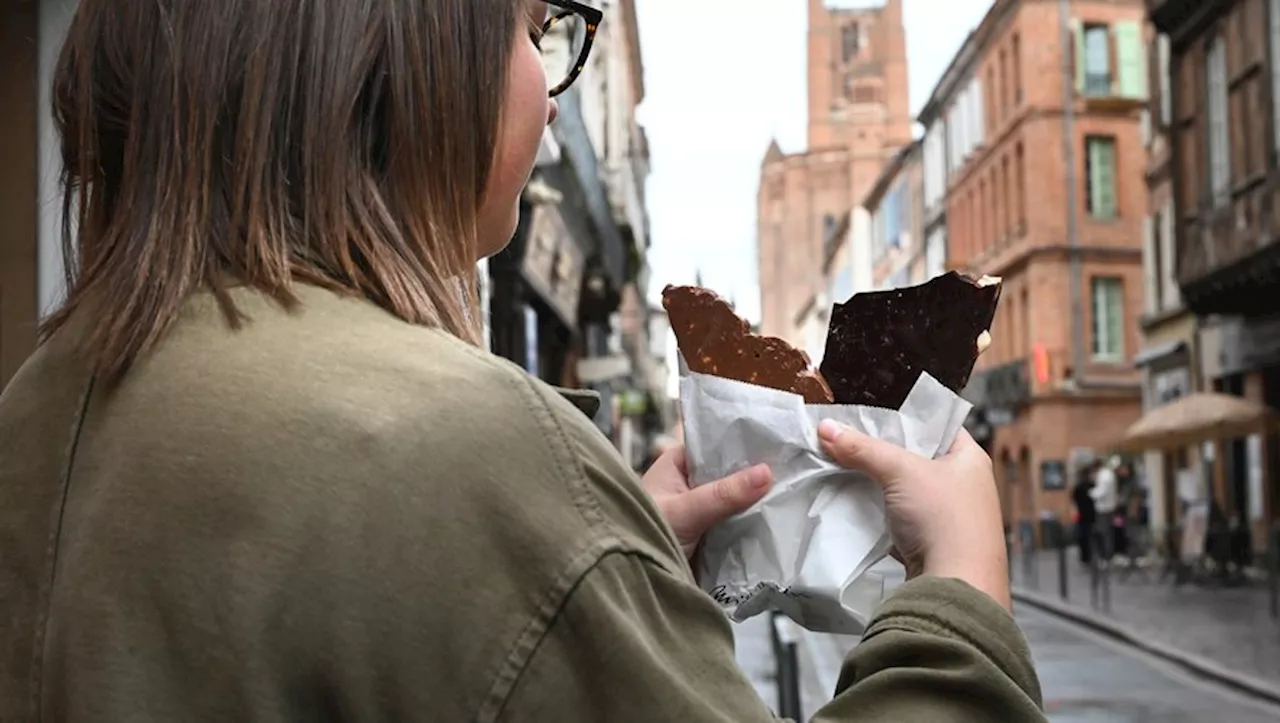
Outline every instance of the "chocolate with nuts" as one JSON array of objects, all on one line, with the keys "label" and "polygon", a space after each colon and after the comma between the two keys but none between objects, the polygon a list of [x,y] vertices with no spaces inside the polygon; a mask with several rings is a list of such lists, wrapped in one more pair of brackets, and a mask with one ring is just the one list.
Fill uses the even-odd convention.
[{"label": "chocolate with nuts", "polygon": [[900,409],[922,371],[926,372],[957,394],[966,386],[976,360],[990,343],[989,333],[1001,292],[1000,278],[973,279],[953,271],[918,286],[887,291],[857,294],[845,303],[833,306],[821,371],[830,386],[836,403]]},{"label": "chocolate with nuts", "polygon": [[667,286],[663,293],[663,302],[680,349],[690,370],[697,373],[711,375],[798,394],[808,403],[827,404],[833,401],[831,390],[805,353],[781,339],[754,334],[746,321],[736,315],[729,303],[710,290],[694,286]]}]

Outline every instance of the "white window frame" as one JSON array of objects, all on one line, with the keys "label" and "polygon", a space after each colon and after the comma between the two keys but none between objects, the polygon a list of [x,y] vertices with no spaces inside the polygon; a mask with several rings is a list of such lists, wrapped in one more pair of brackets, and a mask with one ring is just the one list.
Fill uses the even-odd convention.
[{"label": "white window frame", "polygon": [[1093,315],[1091,348],[1093,359],[1098,362],[1111,363],[1123,362],[1125,353],[1124,334],[1125,330],[1124,287],[1122,278],[1113,276],[1094,276],[1090,282],[1090,292]]},{"label": "white window frame", "polygon": [[1225,43],[1220,36],[1209,38],[1206,50],[1206,111],[1208,142],[1210,189],[1214,206],[1220,206],[1229,201],[1231,189],[1231,174],[1229,114],[1229,97]]},{"label": "white window frame", "polygon": [[1272,112],[1273,152],[1280,154],[1280,0],[1268,0],[1269,49],[1271,70]]}]

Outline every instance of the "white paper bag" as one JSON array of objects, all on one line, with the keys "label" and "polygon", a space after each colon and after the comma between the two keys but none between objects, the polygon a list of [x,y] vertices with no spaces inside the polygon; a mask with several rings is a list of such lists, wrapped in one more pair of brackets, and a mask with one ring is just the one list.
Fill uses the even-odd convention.
[{"label": "white paper bag", "polygon": [[765,498],[748,511],[714,528],[704,538],[696,567],[699,584],[724,606],[731,618],[740,622],[768,610],[778,610],[811,631],[856,635],[863,633],[884,593],[884,580],[871,567],[887,556],[892,545],[886,527],[881,490],[871,480],[838,467],[821,452],[816,425],[829,418],[928,457],[943,455],[950,447],[972,406],[925,373],[920,377],[900,411],[854,406],[808,405],[797,395],[716,377],[687,372],[682,365],[681,400],[691,484],[704,484],[755,464],[768,463],[776,482]]}]

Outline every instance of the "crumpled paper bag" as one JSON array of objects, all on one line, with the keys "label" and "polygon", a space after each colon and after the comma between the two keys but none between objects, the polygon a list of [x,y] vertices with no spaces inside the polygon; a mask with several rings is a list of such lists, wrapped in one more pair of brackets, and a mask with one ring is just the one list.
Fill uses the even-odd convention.
[{"label": "crumpled paper bag", "polygon": [[770,610],[778,610],[806,629],[817,632],[857,635],[863,632],[884,595],[884,579],[870,568],[888,555],[891,548],[880,487],[868,478],[837,466],[821,452],[816,425],[829,418],[927,457],[937,457],[949,450],[972,406],[928,375],[923,373],[900,410],[834,405],[806,405],[799,395],[687,371],[682,364],[680,393],[691,485],[705,484],[755,464],[768,463],[776,481],[767,496],[749,510],[713,528],[704,538],[695,567],[699,584],[738,622]]}]

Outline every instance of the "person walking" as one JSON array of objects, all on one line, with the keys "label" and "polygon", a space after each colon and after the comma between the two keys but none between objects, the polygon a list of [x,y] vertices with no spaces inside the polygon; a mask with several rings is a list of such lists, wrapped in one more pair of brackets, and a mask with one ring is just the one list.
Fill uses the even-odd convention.
[{"label": "person walking", "polygon": [[1084,467],[1077,476],[1077,481],[1072,491],[1072,500],[1076,510],[1076,517],[1074,530],[1079,553],[1080,565],[1091,566],[1093,561],[1094,533],[1097,523],[1097,512],[1091,492],[1094,485],[1094,477],[1097,467],[1096,461]]},{"label": "person walking", "polygon": [[[602,11],[567,0],[80,0],[54,75],[52,95],[63,161],[69,271],[67,300],[45,324],[41,345],[0,395],[0,720],[93,723],[169,721],[738,721],[773,719],[735,662],[731,625],[721,608],[695,584],[688,561],[707,528],[758,502],[772,480],[763,466],[690,490],[682,450],[673,447],[638,479],[590,420],[591,398],[554,389],[483,349],[474,268],[510,240],[544,129],[558,114],[556,101],[585,63]],[[948,455],[932,461],[828,422],[819,428],[825,454],[881,484],[890,533],[912,579],[883,605],[847,662],[833,701],[815,715],[818,721],[1043,721],[1041,694],[1028,647],[1012,616],[999,500],[989,457],[963,432]],[[565,76],[548,77],[538,46],[574,15],[580,30]]]}]

